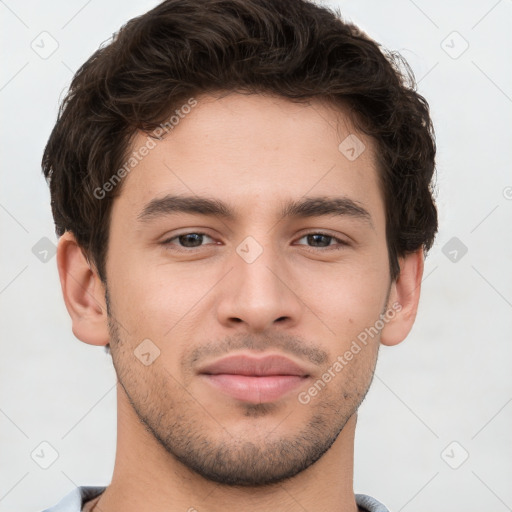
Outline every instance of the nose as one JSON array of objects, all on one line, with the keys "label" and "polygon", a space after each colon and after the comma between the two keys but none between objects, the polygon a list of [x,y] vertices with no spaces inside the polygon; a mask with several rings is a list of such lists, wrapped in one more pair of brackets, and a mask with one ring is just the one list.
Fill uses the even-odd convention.
[{"label": "nose", "polygon": [[[222,282],[217,304],[217,314],[219,322],[224,326],[230,328],[241,326],[248,332],[261,332],[277,326],[281,326],[289,328],[295,326],[303,313],[304,306],[297,294],[297,282],[293,283],[293,278],[282,257],[273,249],[269,245],[259,248],[249,245],[249,257],[241,250],[235,252],[228,265],[233,268]],[[257,258],[253,260],[255,250],[262,251]]]}]

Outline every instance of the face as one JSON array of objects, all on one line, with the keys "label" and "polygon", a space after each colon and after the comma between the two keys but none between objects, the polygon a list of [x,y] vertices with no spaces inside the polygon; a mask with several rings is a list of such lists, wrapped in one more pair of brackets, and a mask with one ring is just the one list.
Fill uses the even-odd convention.
[{"label": "face", "polygon": [[[204,95],[168,135],[154,145],[128,175],[113,206],[106,268],[112,356],[118,378],[133,409],[165,450],[184,465],[208,479],[230,485],[264,485],[294,476],[318,460],[332,445],[350,417],[354,415],[371,382],[379,344],[379,333],[353,348],[364,329],[382,327],[381,314],[386,311],[390,282],[385,232],[385,213],[371,140],[354,131],[343,112],[313,100],[307,105],[269,96],[231,94],[220,99]],[[366,148],[355,160],[349,140],[338,146],[350,135],[356,135]],[[137,135],[131,147],[135,151],[148,143],[147,135]]]}]

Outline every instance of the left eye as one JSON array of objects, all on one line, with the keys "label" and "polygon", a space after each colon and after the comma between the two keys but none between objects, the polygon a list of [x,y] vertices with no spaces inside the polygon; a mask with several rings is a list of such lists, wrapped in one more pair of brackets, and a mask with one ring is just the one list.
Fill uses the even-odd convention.
[{"label": "left eye", "polygon": [[[318,247],[322,248],[331,246],[333,241],[338,242],[339,245],[347,245],[347,243],[331,235],[320,233],[312,233],[303,236],[298,240],[307,239],[307,244],[312,244],[311,247]],[[304,244],[298,244],[301,245],[306,245]]]}]

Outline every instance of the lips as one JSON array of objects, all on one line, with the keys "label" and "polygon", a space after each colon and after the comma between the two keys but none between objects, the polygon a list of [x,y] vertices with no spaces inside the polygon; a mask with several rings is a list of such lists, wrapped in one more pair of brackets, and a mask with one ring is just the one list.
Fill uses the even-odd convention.
[{"label": "lips", "polygon": [[290,359],[283,356],[275,355],[271,355],[257,358],[245,355],[232,355],[203,367],[198,373],[215,375],[218,374],[227,374],[253,376],[285,375],[302,376],[307,376],[308,372]]},{"label": "lips", "polygon": [[199,371],[200,376],[211,386],[216,390],[238,400],[255,403],[266,403],[275,401],[281,398],[304,383],[309,377],[308,371],[290,359],[283,356],[275,355],[260,357],[255,357],[244,355],[232,355],[202,367]]}]

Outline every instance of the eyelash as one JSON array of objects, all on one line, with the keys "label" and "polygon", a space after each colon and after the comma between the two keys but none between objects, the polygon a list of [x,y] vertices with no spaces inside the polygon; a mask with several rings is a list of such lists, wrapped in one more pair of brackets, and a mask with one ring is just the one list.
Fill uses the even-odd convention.
[{"label": "eyelash", "polygon": [[[312,250],[318,250],[322,251],[329,250],[340,250],[350,245],[349,243],[330,234],[322,232],[314,231],[303,235],[297,240],[299,240],[312,235],[319,235],[327,237],[339,243],[333,246],[329,245],[325,247],[320,247],[308,246],[304,244],[300,244]],[[211,236],[205,233],[197,231],[192,231],[179,234],[163,241],[161,244],[166,247],[173,246],[173,250],[180,252],[192,253],[204,247],[204,245],[188,248],[179,246],[171,243],[174,240],[178,239],[183,236],[192,235],[192,234],[205,236],[212,238]]]}]

